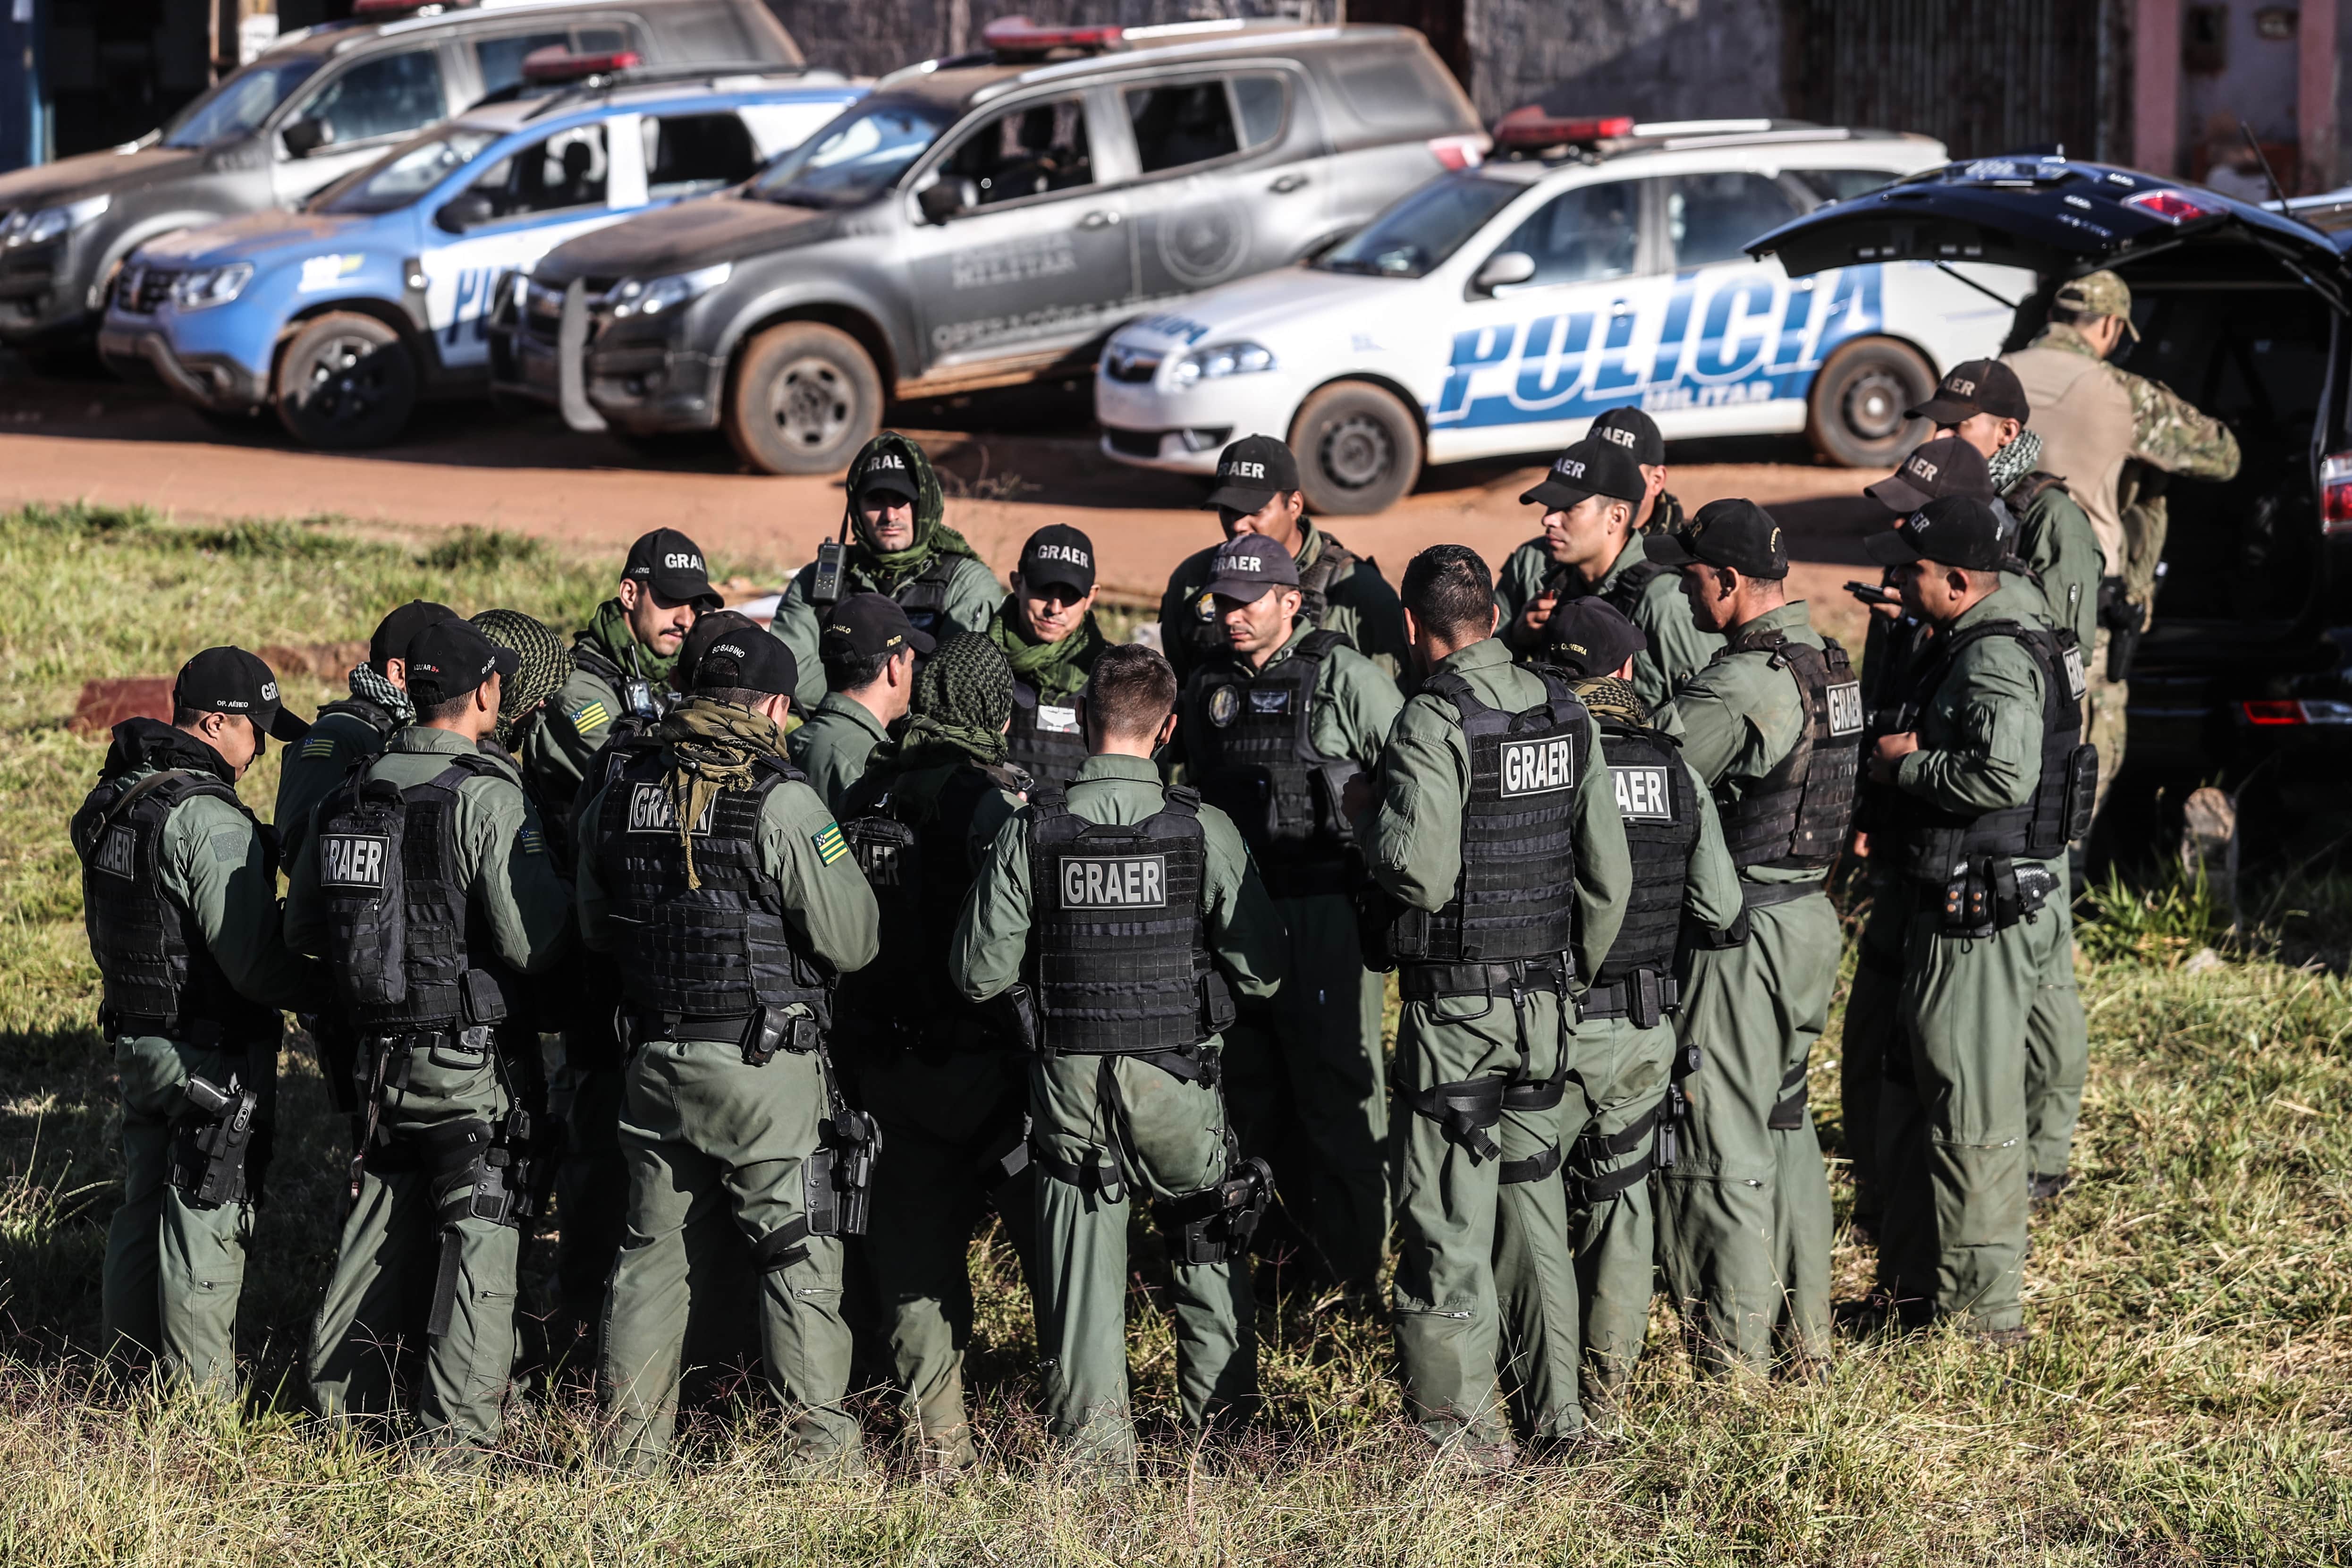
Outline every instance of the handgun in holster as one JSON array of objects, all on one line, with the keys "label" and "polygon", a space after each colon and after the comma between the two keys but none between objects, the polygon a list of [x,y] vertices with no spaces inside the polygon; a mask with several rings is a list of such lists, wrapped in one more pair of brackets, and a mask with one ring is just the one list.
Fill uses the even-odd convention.
[{"label": "handgun in holster", "polygon": [[246,1164],[255,1134],[258,1099],[253,1090],[243,1088],[233,1073],[226,1088],[192,1075],[184,1087],[187,1107],[199,1120],[186,1136],[187,1146],[174,1173],[174,1182],[192,1206],[207,1210],[242,1200],[247,1194]]},{"label": "handgun in holster", "polygon": [[1656,1121],[1654,1167],[1661,1170],[1673,1168],[1679,1160],[1679,1127],[1690,1115],[1690,1100],[1683,1086],[1685,1080],[1698,1070],[1703,1063],[1702,1048],[1695,1043],[1679,1046],[1671,1067],[1668,1088]]}]

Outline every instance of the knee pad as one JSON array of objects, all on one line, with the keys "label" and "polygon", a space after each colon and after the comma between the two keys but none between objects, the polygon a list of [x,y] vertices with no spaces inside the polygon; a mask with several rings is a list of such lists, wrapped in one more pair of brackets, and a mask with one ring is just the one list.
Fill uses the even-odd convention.
[{"label": "knee pad", "polygon": [[1154,1219],[1179,1261],[1188,1265],[1217,1264],[1245,1252],[1275,1194],[1270,1166],[1262,1159],[1254,1157],[1227,1164],[1227,1176],[1208,1188],[1152,1205]]}]

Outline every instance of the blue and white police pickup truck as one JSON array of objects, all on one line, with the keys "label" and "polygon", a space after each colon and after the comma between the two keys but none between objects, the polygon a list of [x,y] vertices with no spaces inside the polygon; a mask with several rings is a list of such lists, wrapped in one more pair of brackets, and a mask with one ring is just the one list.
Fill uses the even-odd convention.
[{"label": "blue and white police pickup truck", "polygon": [[1107,455],[1139,466],[1209,475],[1228,439],[1255,431],[1287,436],[1310,506],[1323,514],[1378,511],[1411,489],[1424,464],[1552,451],[1576,438],[1601,410],[1638,402],[1670,438],[1804,431],[1829,459],[1855,467],[1894,462],[1907,442],[1905,409],[1925,399],[1949,363],[1997,352],[2032,274],[1966,259],[1864,261],[1796,279],[1742,247],[1781,224],[1945,161],[1942,145],[1926,137],[1768,121],[1638,124],[1627,118],[1564,121],[1525,108],[1496,126],[1496,156],[1424,184],[1318,259],[1215,289],[1116,331],[1097,363],[1095,405]]},{"label": "blue and white police pickup truck", "polygon": [[706,68],[639,71],[635,55],[583,56],[553,49],[527,61],[521,96],[476,105],[323,190],[297,212],[263,212],[165,237],[135,250],[116,279],[100,336],[100,354],[121,374],[159,376],[176,396],[214,416],[236,419],[270,408],[298,441],[328,448],[375,446],[397,437],[420,397],[484,393],[488,384],[487,321],[503,291],[558,244],[646,210],[741,183],[863,95],[864,87],[830,73]]}]

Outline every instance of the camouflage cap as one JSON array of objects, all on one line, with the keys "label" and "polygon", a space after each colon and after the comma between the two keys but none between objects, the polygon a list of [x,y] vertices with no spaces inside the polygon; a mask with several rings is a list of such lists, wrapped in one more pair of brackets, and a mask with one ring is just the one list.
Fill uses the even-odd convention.
[{"label": "camouflage cap", "polygon": [[2115,271],[2101,269],[2062,284],[2054,298],[2055,304],[2086,318],[2110,316],[2118,317],[2136,342],[2140,335],[2131,321],[2132,300],[2129,288]]}]

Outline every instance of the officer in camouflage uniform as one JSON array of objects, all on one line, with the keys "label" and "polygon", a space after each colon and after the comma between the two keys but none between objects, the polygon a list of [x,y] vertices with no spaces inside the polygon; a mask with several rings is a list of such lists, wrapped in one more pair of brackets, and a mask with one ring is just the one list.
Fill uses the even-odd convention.
[{"label": "officer in camouflage uniform", "polygon": [[2104,556],[2096,643],[2086,648],[2089,697],[2087,739],[2100,752],[2100,801],[2124,764],[2129,656],[2153,605],[2167,523],[2164,499],[2129,463],[2166,475],[2226,481],[2238,472],[2241,453],[2234,434],[2163,385],[2107,363],[2126,335],[2137,342],[2129,289],[2114,271],[2101,270],[2066,282],[2057,290],[2044,329],[2024,349],[2003,357],[2022,385],[2042,447],[2042,465],[2063,478],[2092,524]]},{"label": "officer in camouflage uniform", "polygon": [[803,684],[795,703],[805,711],[815,709],[824,696],[819,647],[824,612],[848,594],[872,592],[896,599],[915,628],[937,639],[958,630],[985,631],[1002,598],[1003,587],[962,536],[944,522],[944,495],[937,475],[919,444],[895,431],[883,431],[862,447],[848,468],[842,539],[821,546],[819,558],[794,574],[782,597],[771,629],[793,649]]},{"label": "officer in camouflage uniform", "polygon": [[[1497,600],[1505,616],[1501,637],[1513,650],[1529,656],[1544,645],[1544,626],[1557,604],[1591,595],[1612,605],[1643,632],[1647,647],[1636,660],[1633,686],[1644,703],[1654,708],[1720,647],[1720,639],[1696,627],[1672,574],[1644,558],[1639,519],[1654,500],[1652,473],[1635,459],[1640,431],[1627,423],[1597,423],[1593,432],[1563,451],[1546,478],[1519,499],[1543,507],[1544,536],[1514,552],[1515,573],[1497,586]],[[1541,552],[1543,570],[1538,576],[1528,563],[1531,552]]]},{"label": "officer in camouflage uniform", "polygon": [[1109,645],[1094,618],[1097,578],[1093,543],[1083,531],[1062,524],[1037,530],[1024,545],[1009,594],[988,631],[1009,661],[1015,679],[1008,760],[1036,783],[1066,786],[1082,765],[1087,751],[1076,723],[1075,700],[1096,660]]},{"label": "officer in camouflage uniform", "polygon": [[824,665],[825,696],[787,740],[789,756],[833,811],[841,812],[845,797],[865,773],[870,756],[908,711],[919,659],[931,654],[936,643],[931,636],[916,628],[897,602],[880,594],[850,594],[829,609],[817,646]]},{"label": "officer in camouflage uniform", "polygon": [[[1399,669],[1406,644],[1397,596],[1370,558],[1354,556],[1338,539],[1306,519],[1296,459],[1286,443],[1271,436],[1253,435],[1232,442],[1220,456],[1216,487],[1203,504],[1216,510],[1227,539],[1244,532],[1269,539],[1292,554],[1299,568],[1303,620],[1314,627],[1341,633],[1352,647],[1393,677]],[[1160,642],[1181,682],[1201,661],[1223,651],[1223,628],[1207,585],[1215,552],[1213,546],[1186,558],[1171,576],[1160,610]]]},{"label": "officer in camouflage uniform", "polygon": [[[1517,668],[1495,632],[1498,613],[1486,563],[1466,547],[1442,544],[1421,552],[1404,572],[1402,599],[1420,681],[1382,752],[1376,803],[1359,787],[1358,833],[1376,890],[1365,913],[1398,970],[1402,1005],[1394,1067],[1401,1102],[1411,1110],[1393,1139],[1402,1254],[1395,1279],[1395,1320],[1410,1415],[1427,1436],[1477,1468],[1506,1468],[1517,1456],[1496,1399],[1499,1321],[1495,1261],[1500,1175],[1507,1163],[1543,1158],[1557,1146],[1572,992],[1599,971],[1624,919],[1633,871],[1596,723],[1558,675]],[[1573,1289],[1565,1191],[1558,1183],[1528,1185],[1527,1268],[1561,1292]]]},{"label": "officer in camouflage uniform", "polygon": [[488,746],[516,656],[488,642],[469,622],[453,619],[429,626],[412,640],[406,678],[419,721],[395,732],[379,759],[353,774],[317,809],[315,829],[292,870],[286,918],[289,944],[328,960],[339,1002],[362,1037],[362,1137],[337,1261],[312,1333],[309,1374],[320,1412],[333,1418],[385,1408],[400,1342],[416,1332],[410,1308],[425,1300],[424,1384],[415,1402],[429,1443],[457,1452],[497,1443],[514,1347],[519,1233],[544,1176],[544,1131],[535,1104],[537,1038],[529,1029],[520,977],[548,969],[568,937],[568,891],[547,853],[545,830],[505,752]]},{"label": "officer in camouflage uniform", "polygon": [[1393,680],[1334,632],[1302,624],[1297,563],[1265,539],[1244,532],[1217,550],[1207,590],[1215,598],[1229,647],[1195,667],[1181,700],[1177,742],[1191,781],[1241,829],[1288,935],[1286,985],[1266,1009],[1245,1008],[1224,1043],[1225,1090],[1244,1155],[1265,1157],[1325,1274],[1360,1300],[1376,1289],[1390,1226],[1385,1160],[1388,1126],[1381,979],[1366,968],[1349,888],[1349,826],[1341,805],[1348,779],[1372,771],[1402,702]]},{"label": "officer in camouflage uniform", "polygon": [[2025,1060],[2029,1013],[2065,926],[2046,907],[2066,896],[2065,847],[2088,821],[2096,763],[2094,750],[2080,743],[2080,654],[2062,646],[2038,617],[2041,604],[2002,584],[2002,521],[1987,502],[1958,496],[1939,498],[1866,543],[1874,557],[1893,567],[1906,607],[1936,631],[1910,676],[1893,732],[1880,735],[1870,751],[1872,857],[1902,877],[1904,897],[1900,1043],[1890,1043],[1879,1088],[1877,1146],[1884,1189],[1879,1289],[1906,1326],[1946,1318],[1996,1343],[2025,1337],[2020,1286],[2026,1239],[2028,1162]]},{"label": "officer in camouflage uniform", "polygon": [[[1540,663],[1561,672],[1601,728],[1601,744],[1633,861],[1633,890],[1615,942],[1577,1007],[1556,1147],[1503,1169],[1496,1277],[1515,1345],[1513,1381],[1522,1387],[1528,1429],[1540,1437],[1575,1429],[1580,1400],[1587,1417],[1609,1409],[1643,1348],[1654,1285],[1655,1233],[1650,1174],[1661,1155],[1659,1127],[1676,1044],[1672,1016],[1679,1005],[1678,957],[1685,925],[1716,936],[1739,924],[1743,902],[1709,793],[1642,705],[1629,681],[1643,635],[1612,606],[1590,596],[1563,605],[1551,616]],[[1573,1289],[1534,1274],[1524,1233],[1549,1205],[1531,1200],[1555,1178],[1564,1182],[1576,1263]]]},{"label": "officer in camouflage uniform", "polygon": [[987,637],[956,632],[922,666],[905,736],[881,746],[841,807],[844,835],[873,886],[881,912],[881,945],[892,960],[845,978],[837,1005],[836,1052],[882,1131],[871,1228],[861,1247],[887,1321],[895,1369],[927,1470],[959,1473],[978,1462],[963,1400],[962,1362],[974,1311],[966,1258],[975,1223],[993,1205],[1025,1265],[1033,1255],[1036,1203],[1027,1153],[1027,1056],[1004,1008],[970,1004],[953,985],[947,967],[950,942],[966,897],[1000,830],[1020,807],[1024,780],[1006,763],[1006,727],[1014,710],[1013,675]]},{"label": "officer in camouflage uniform", "polygon": [[1125,1350],[1129,1196],[1147,1198],[1169,1249],[1179,1390],[1183,1417],[1193,1429],[1246,1415],[1257,1401],[1254,1308],[1247,1246],[1272,1191],[1264,1162],[1239,1157],[1217,1085],[1222,1031],[1234,1017],[1234,995],[1265,999],[1283,984],[1283,932],[1237,829],[1189,789],[1162,787],[1152,756],[1174,730],[1175,678],[1163,656],[1145,647],[1124,644],[1104,651],[1079,701],[1092,754],[1066,793],[1046,786],[999,834],[954,932],[949,967],[961,994],[977,1004],[1003,996],[1032,1024],[1038,1053],[1031,1072],[1032,1162],[1036,1173],[1038,1335],[1049,1428],[1084,1464],[1131,1475],[1136,1458]]},{"label": "officer in camouflage uniform", "polygon": [[122,1108],[123,1201],[109,1226],[102,1289],[102,1339],[109,1350],[158,1358],[168,1370],[215,1396],[232,1394],[235,1381],[235,1317],[272,1122],[281,1010],[312,1011],[325,1002],[325,974],[285,947],[277,903],[275,837],[238,799],[234,786],[272,737],[299,741],[305,726],[279,706],[277,681],[266,663],[239,648],[212,647],[187,662],[174,682],[173,724],[138,716],[117,725],[97,785],[71,822],[71,840],[82,866],[86,931],[103,984],[100,1029],[113,1040]]},{"label": "officer in camouflage uniform", "polygon": [[411,637],[425,626],[455,616],[456,611],[437,603],[414,599],[383,616],[371,639],[367,659],[348,672],[349,698],[321,707],[300,743],[290,747],[283,759],[273,819],[279,835],[281,855],[288,865],[299,855],[311,825],[311,813],[356,764],[380,755],[392,732],[414,721],[414,707],[405,691],[406,652]]},{"label": "officer in camouflage uniform", "polygon": [[1702,1370],[1768,1372],[1777,1345],[1792,1373],[1816,1367],[1829,1355],[1831,1206],[1825,1167],[1807,1101],[1807,1065],[1837,977],[1842,934],[1823,881],[1848,838],[1864,719],[1859,687],[1843,647],[1813,631],[1805,601],[1785,599],[1787,559],[1780,527],[1766,510],[1743,499],[1703,506],[1686,531],[1651,542],[1652,557],[1677,567],[1696,623],[1725,637],[1725,650],[1686,682],[1669,707],[1685,759],[1714,793],[1746,909],[1746,941],[1701,940],[1694,954],[1679,1030],[1685,1053],[1675,1098],[1685,1117],[1676,1163],[1657,1178],[1664,1275]]},{"label": "officer in camouflage uniform", "polygon": [[877,953],[876,901],[828,808],[784,759],[782,727],[799,679],[790,650],[773,637],[744,630],[704,648],[687,700],[626,749],[610,780],[586,804],[576,886],[583,942],[613,955],[627,994],[629,1052],[620,1139],[631,1170],[626,1241],[612,1274],[603,1339],[606,1447],[616,1463],[639,1473],[656,1468],[671,1445],[692,1294],[710,1276],[711,1214],[729,1214],[761,1269],[757,1312],[764,1363],[792,1408],[787,1426],[796,1455],[855,1468],[861,1453],[856,1424],[844,1405],[853,1346],[842,1312],[844,1236],[862,1232],[875,1148],[871,1121],[846,1108],[824,1044],[836,975],[862,968]]}]

